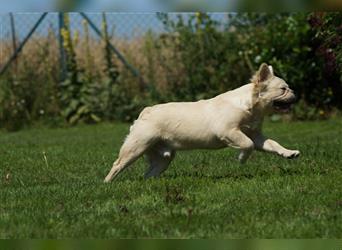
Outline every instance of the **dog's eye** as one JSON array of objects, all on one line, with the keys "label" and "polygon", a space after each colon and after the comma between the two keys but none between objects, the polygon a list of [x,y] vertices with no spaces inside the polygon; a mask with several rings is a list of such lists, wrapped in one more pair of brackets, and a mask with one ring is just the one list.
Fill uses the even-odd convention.
[{"label": "dog's eye", "polygon": [[281,90],[286,91],[286,87],[282,87]]}]

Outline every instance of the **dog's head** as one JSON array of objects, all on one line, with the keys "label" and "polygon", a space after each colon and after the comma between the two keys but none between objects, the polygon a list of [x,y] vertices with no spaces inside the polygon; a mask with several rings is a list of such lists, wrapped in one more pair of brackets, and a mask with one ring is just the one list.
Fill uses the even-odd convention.
[{"label": "dog's head", "polygon": [[275,76],[273,72],[272,66],[268,66],[267,64],[263,63],[255,74],[252,79],[254,86],[254,91],[253,96],[255,104],[259,105],[268,110],[272,109],[276,111],[283,112],[288,112],[293,104],[296,100],[293,90],[289,88],[288,84],[284,80],[280,78]]}]

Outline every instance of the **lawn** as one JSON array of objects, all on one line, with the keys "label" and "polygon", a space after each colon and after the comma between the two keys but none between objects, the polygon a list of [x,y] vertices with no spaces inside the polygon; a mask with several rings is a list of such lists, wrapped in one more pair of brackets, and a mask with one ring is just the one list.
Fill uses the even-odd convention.
[{"label": "lawn", "polygon": [[269,154],[255,152],[246,165],[238,165],[236,149],[228,149],[213,151],[199,151],[179,152],[171,166],[159,179],[143,180],[146,162],[142,158],[110,184],[104,184],[103,180],[116,157],[120,146],[129,128],[129,124],[104,124],[88,126],[84,125],[71,128],[33,128],[14,133],[0,132],[0,238],[131,238],[135,237],[144,238],[285,238],[342,238],[342,118],[328,121],[312,122],[274,123],[269,122],[264,126],[266,134],[292,149],[298,149],[303,153],[299,159],[288,160]]}]

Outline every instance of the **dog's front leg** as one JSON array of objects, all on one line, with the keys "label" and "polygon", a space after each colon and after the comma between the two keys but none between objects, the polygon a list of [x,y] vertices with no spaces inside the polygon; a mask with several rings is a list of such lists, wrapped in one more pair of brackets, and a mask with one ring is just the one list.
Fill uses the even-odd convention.
[{"label": "dog's front leg", "polygon": [[254,144],[252,140],[240,130],[238,129],[234,129],[227,135],[222,138],[225,143],[229,146],[240,149],[241,151],[239,155],[239,159],[240,163],[245,163],[253,151],[254,149]]},{"label": "dog's front leg", "polygon": [[301,153],[297,150],[290,150],[285,148],[275,141],[271,139],[266,138],[262,135],[258,135],[255,139],[254,142],[256,149],[268,152],[275,153],[281,156],[289,159],[298,157],[300,154]]}]

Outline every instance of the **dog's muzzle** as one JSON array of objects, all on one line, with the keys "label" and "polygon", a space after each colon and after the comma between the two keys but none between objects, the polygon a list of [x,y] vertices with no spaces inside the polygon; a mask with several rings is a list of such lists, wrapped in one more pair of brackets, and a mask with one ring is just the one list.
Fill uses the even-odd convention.
[{"label": "dog's muzzle", "polygon": [[296,101],[296,97],[293,93],[292,90],[290,93],[286,95],[286,98],[280,98],[273,101],[273,108],[277,111],[284,112],[289,112],[292,106]]}]

